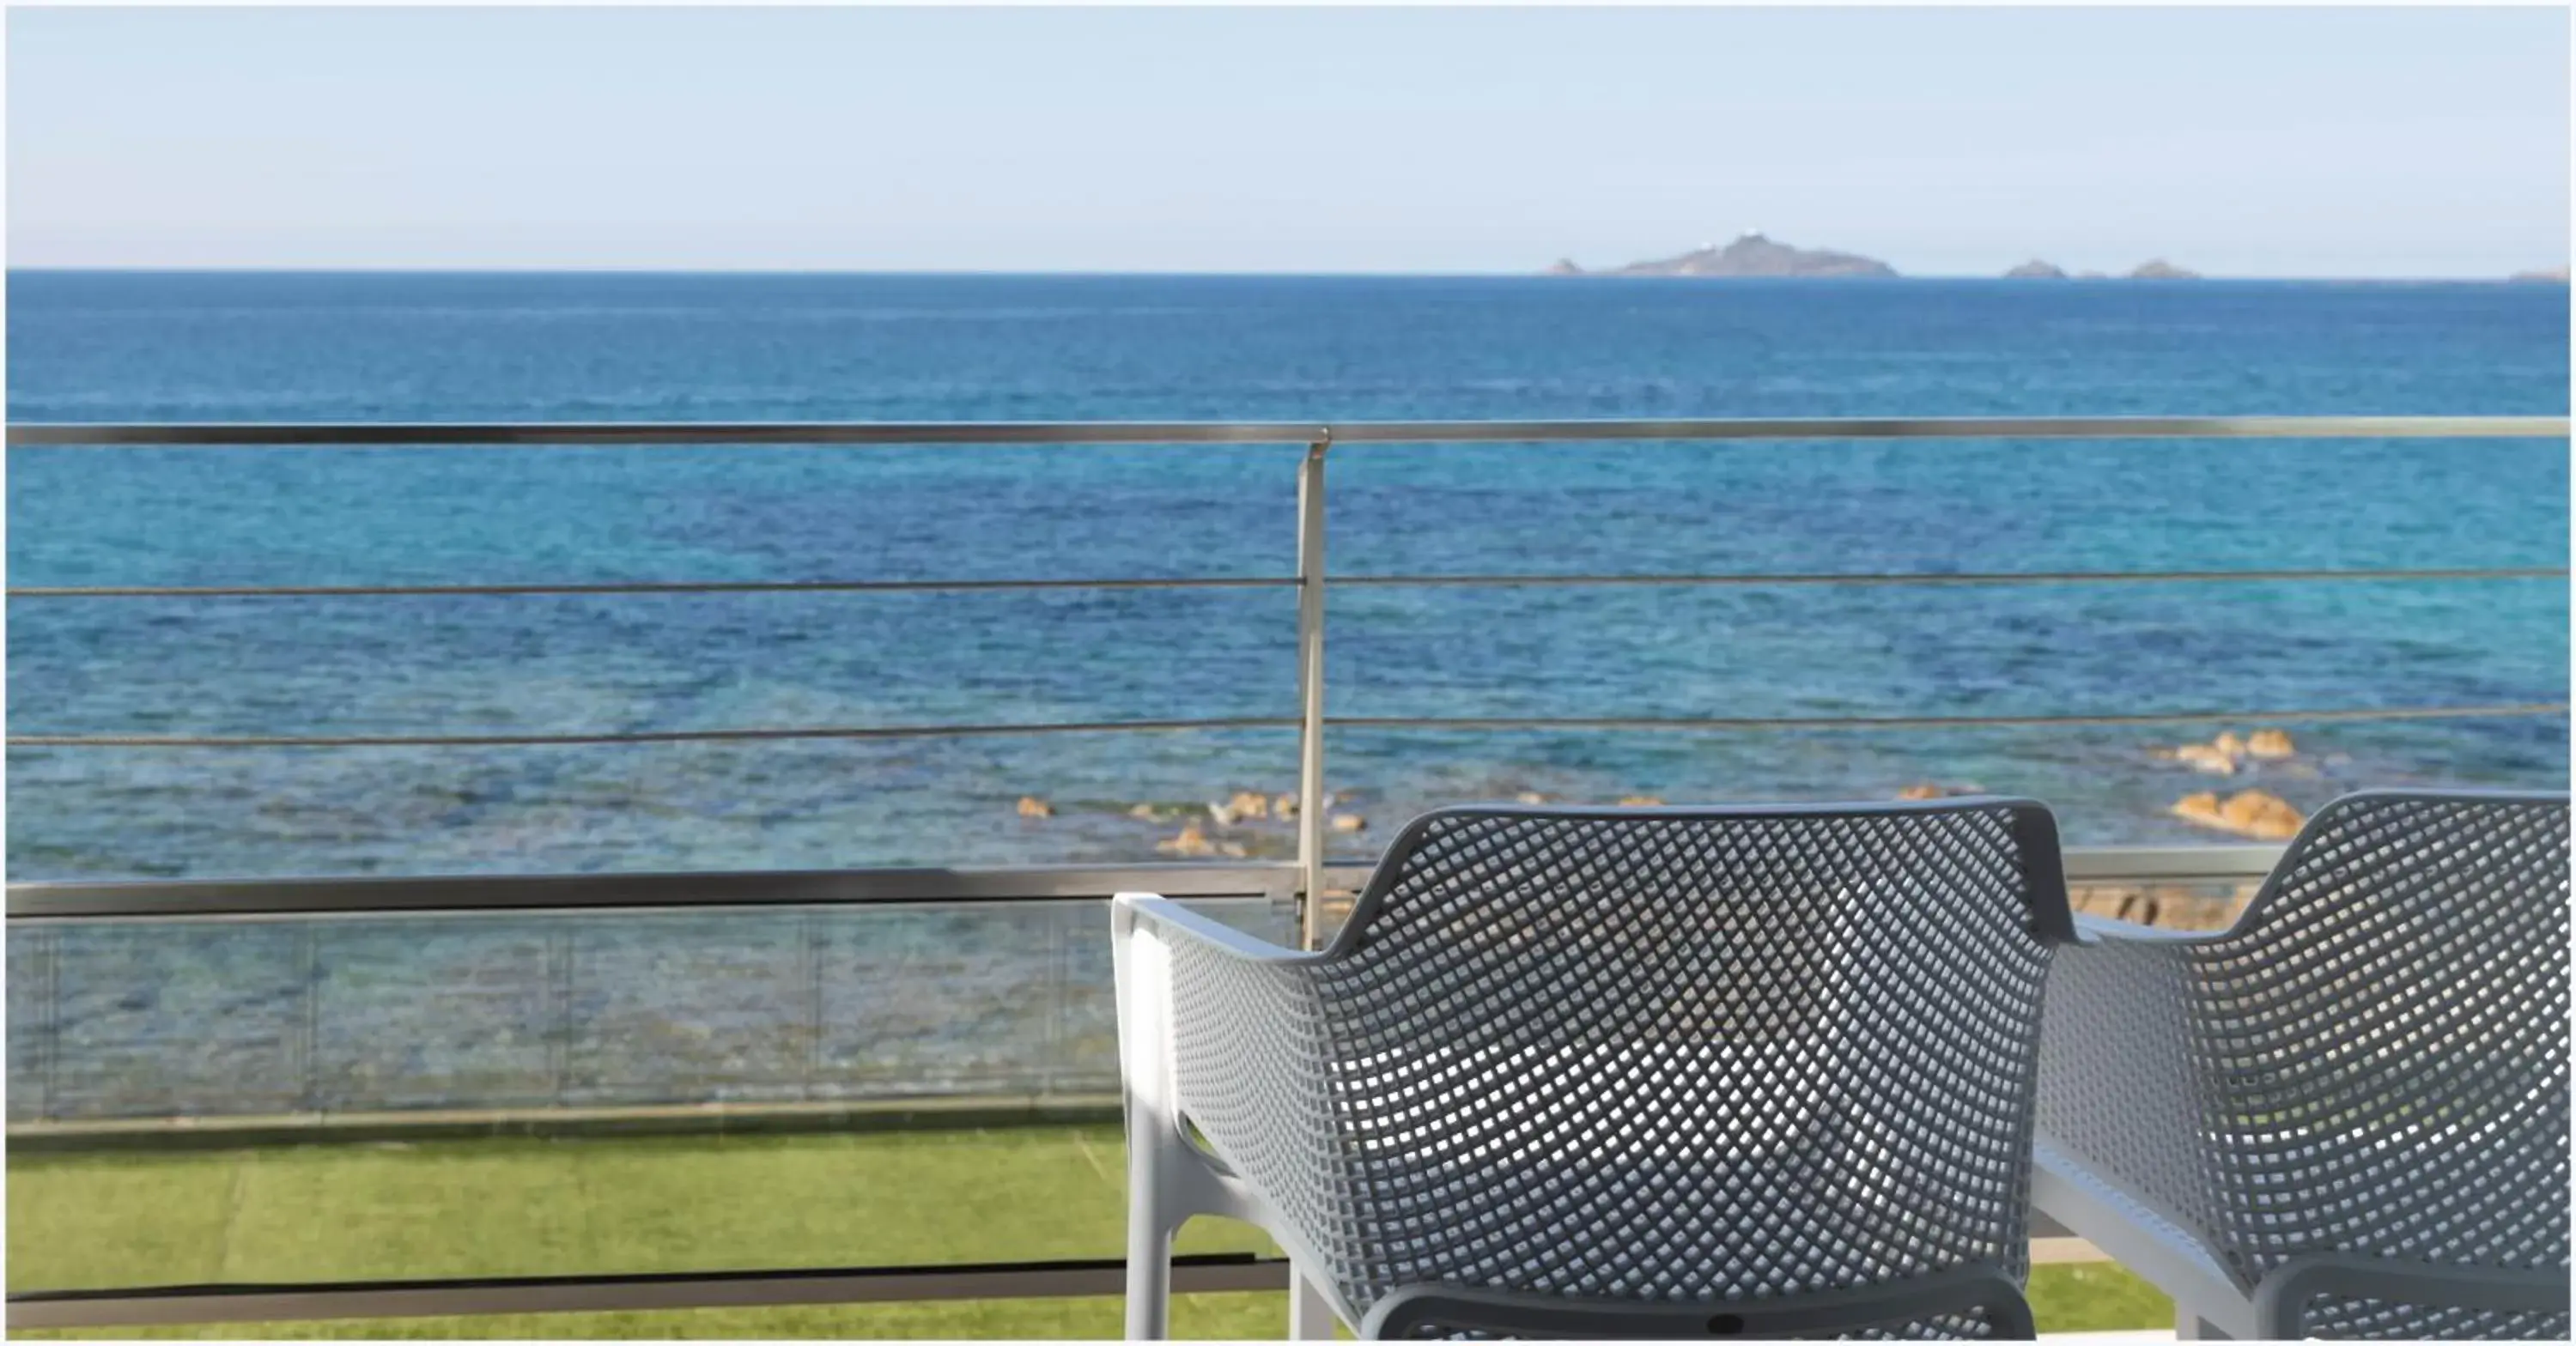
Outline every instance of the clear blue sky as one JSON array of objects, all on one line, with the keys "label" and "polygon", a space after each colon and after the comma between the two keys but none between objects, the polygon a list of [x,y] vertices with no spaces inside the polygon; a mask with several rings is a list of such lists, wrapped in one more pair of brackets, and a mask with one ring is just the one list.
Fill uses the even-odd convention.
[{"label": "clear blue sky", "polygon": [[2486,276],[2568,260],[2570,31],[2566,10],[605,10],[11,10],[8,16],[8,260],[12,266],[521,266],[1001,270],[1532,271],[1563,255],[1593,266],[1668,254],[1755,226],[1784,241],[1862,251],[1920,274],[1988,274],[2035,255],[2075,268],[2123,269],[2156,255],[2218,275]]}]

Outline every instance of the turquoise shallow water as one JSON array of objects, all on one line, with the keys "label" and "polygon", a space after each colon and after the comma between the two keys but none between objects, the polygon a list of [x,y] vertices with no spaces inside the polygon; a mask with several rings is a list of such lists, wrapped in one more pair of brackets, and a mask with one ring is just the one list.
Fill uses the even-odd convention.
[{"label": "turquoise shallow water", "polygon": [[[2556,413],[2568,410],[2566,289],[2500,285],[1637,283],[1500,279],[162,275],[12,274],[8,409],[13,420],[1373,418],[2291,413]],[[12,733],[401,734],[1288,715],[1294,707],[1292,594],[1254,591],[10,602],[8,668]],[[10,452],[11,584],[185,584],[1288,574],[1293,561],[1295,448],[801,449]],[[1345,446],[1330,469],[1335,572],[2068,570],[2564,565],[2569,537],[2565,441]],[[1332,596],[1327,682],[1337,715],[1982,715],[2561,701],[2569,673],[2564,581],[1904,589],[1343,589]],[[1294,734],[356,751],[12,750],[7,863],[12,878],[788,867],[1146,859],[1177,824],[1128,810],[1294,786]],[[2305,807],[2353,786],[2418,782],[2565,785],[2567,722],[2551,717],[2291,728],[2302,755],[2220,783],[2153,755],[2208,728],[1753,734],[1335,732],[1330,777],[1370,826],[1336,842],[1358,855],[1420,807],[1531,791],[1578,800],[1886,797],[1912,781],[2033,794],[2053,802],[2074,842],[2212,840],[2165,813],[2185,791],[2259,784]],[[1255,825],[1228,837],[1251,854],[1285,854],[1285,830]],[[1012,803],[1030,792],[1056,801],[1056,818],[1021,820]]]}]

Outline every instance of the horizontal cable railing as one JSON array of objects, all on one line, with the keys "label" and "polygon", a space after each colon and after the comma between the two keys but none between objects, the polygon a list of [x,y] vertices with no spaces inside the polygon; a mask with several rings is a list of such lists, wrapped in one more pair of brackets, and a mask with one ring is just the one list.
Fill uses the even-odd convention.
[{"label": "horizontal cable railing", "polygon": [[2256,416],[2193,417],[1706,418],[1450,421],[1227,422],[851,422],[204,423],[182,424],[14,423],[8,427],[8,445],[100,448],[187,445],[283,448],[422,446],[961,446],[1151,444],[1374,444],[1757,440],[2224,438],[2542,438],[2568,435],[2566,416]]},{"label": "horizontal cable railing", "polygon": [[[1323,726],[1343,729],[1449,731],[1766,732],[2130,726],[2234,723],[2249,720],[2289,723],[2373,722],[2520,717],[2566,713],[2570,703],[2560,701],[2471,705],[2285,709],[2196,710],[2113,714],[1774,717],[1475,717],[1325,716]],[[536,734],[241,736],[121,734],[79,735],[32,734],[7,736],[7,746],[24,748],[202,748],[217,749],[510,747],[699,743],[792,740],[849,740],[1294,729],[1303,723],[1293,716],[1195,719],[896,726],[769,727]]]},{"label": "horizontal cable railing", "polygon": [[[1751,587],[1838,586],[1950,586],[2003,587],[2033,585],[2306,582],[2405,582],[2568,578],[2565,567],[2488,567],[2484,568],[2222,570],[2218,571],[1840,572],[1600,574],[1409,574],[1333,576],[1327,582],[1346,587],[1730,586]],[[298,598],[741,594],[1173,589],[1297,588],[1302,582],[1294,576],[1157,578],[714,581],[380,585],[35,586],[7,588],[11,599],[126,598]]]},{"label": "horizontal cable railing", "polygon": [[[8,589],[9,599],[295,599],[1286,588],[1299,592],[1297,715],[1009,724],[740,727],[552,733],[249,735],[12,733],[9,748],[448,748],[1169,732],[1300,731],[1298,858],[1293,864],[997,871],[911,870],[758,875],[565,875],[432,879],[323,879],[9,884],[9,918],[43,934],[86,920],[253,922],[358,915],[788,906],[1099,901],[1109,885],[1262,897],[1297,908],[1303,939],[1317,940],[1326,896],[1347,891],[1365,871],[1324,862],[1323,732],[1802,732],[2280,722],[2370,722],[2563,715],[2565,700],[2529,699],[2478,704],[2040,714],[1766,717],[1326,716],[1322,698],[1323,595],[1334,586],[1951,586],[2565,581],[2567,568],[2548,566],[2117,571],[1331,575],[1323,562],[1324,464],[1328,450],[1347,445],[2173,439],[2530,439],[2568,436],[2567,416],[2286,417],[2282,416],[1293,422],[188,425],[10,424],[10,448],[763,448],[1300,444],[1297,573],[1291,576],[1051,577],[295,585],[45,585]],[[638,1308],[902,1298],[1100,1293],[1116,1286],[1116,1262],[625,1277],[607,1276],[303,1286],[172,1287],[9,1296],[11,1327],[574,1308]],[[2096,883],[2238,883],[2261,875],[2278,847],[2214,846],[2069,853],[2069,877]],[[1196,1289],[1248,1288],[1284,1280],[1277,1263],[1208,1260]]]}]

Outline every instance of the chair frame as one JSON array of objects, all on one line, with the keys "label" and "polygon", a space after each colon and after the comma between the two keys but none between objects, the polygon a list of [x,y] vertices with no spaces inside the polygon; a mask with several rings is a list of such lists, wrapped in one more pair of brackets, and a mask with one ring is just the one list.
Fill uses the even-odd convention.
[{"label": "chair frame", "polygon": [[1335,939],[1320,951],[1304,952],[1271,944],[1151,893],[1120,893],[1111,907],[1129,1170],[1126,1333],[1131,1340],[1167,1337],[1171,1242],[1180,1225],[1193,1215],[1214,1215],[1259,1225],[1286,1250],[1292,1269],[1289,1339],[1331,1339],[1337,1319],[1367,1338],[1398,1335],[1423,1322],[1472,1323],[1490,1331],[1600,1338],[1767,1336],[1910,1321],[1929,1314],[1984,1309],[2000,1337],[2029,1337],[2034,1329],[2014,1271],[1982,1262],[1900,1282],[1710,1305],[1530,1294],[1443,1284],[1407,1285],[1388,1291],[1363,1314],[1341,1295],[1322,1257],[1259,1189],[1190,1135],[1180,1110],[1173,1041],[1176,1007],[1165,945],[1182,940],[1246,966],[1319,964],[1350,956],[1399,880],[1402,860],[1432,823],[1449,816],[1605,819],[1839,818],[2006,809],[2029,895],[2031,934],[2050,947],[2075,937],[2054,818],[2036,801],[1977,797],[1891,804],[1620,808],[1482,806],[1437,810],[1412,821],[1395,839]]},{"label": "chair frame", "polygon": [[[2317,1294],[2386,1298],[2423,1306],[2566,1313],[2571,1303],[2567,1268],[2515,1269],[2459,1264],[2441,1265],[2345,1251],[2322,1251],[2293,1258],[2269,1270],[2250,1286],[2228,1270],[2219,1250],[2145,1196],[2092,1169],[2071,1145],[2051,1139],[2044,1125],[2034,1144],[2033,1206],[2173,1298],[2181,1339],[2296,1339],[2306,1334],[2305,1306]],[[2122,950],[2204,944],[2244,936],[2260,926],[2275,895],[2292,879],[2304,854],[2331,822],[2338,805],[2408,801],[2567,804],[2568,794],[2551,792],[2379,790],[2341,796],[2309,819],[2235,923],[2221,932],[2173,932],[2088,915],[2075,918],[2081,936],[2071,958],[2118,956]],[[2140,1052],[2118,1063],[2089,1061],[2065,1070],[2153,1069]],[[2067,981],[2062,963],[2051,985],[2051,1014],[2060,1015]],[[2055,1081],[2044,1058],[2042,1094],[2080,1087],[2071,1077]],[[2169,1082],[2176,1097],[2193,1097],[2194,1080],[2182,1078]]]}]

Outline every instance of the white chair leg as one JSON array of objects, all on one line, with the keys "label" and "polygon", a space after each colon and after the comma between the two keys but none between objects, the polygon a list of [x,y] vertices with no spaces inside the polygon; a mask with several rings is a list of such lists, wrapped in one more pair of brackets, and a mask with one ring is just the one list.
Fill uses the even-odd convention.
[{"label": "white chair leg", "polygon": [[1334,1338],[1337,1318],[1327,1297],[1309,1275],[1305,1263],[1292,1264],[1288,1340],[1330,1340]]},{"label": "white chair leg", "polygon": [[1125,1337],[1130,1340],[1162,1340],[1169,1336],[1170,1259],[1175,1224],[1161,1208],[1160,1166],[1172,1162],[1150,1133],[1132,1138],[1129,1146],[1125,1324]]},{"label": "white chair leg", "polygon": [[1171,1235],[1148,1221],[1137,1220],[1132,1211],[1127,1254],[1125,1308],[1126,1314],[1125,1337],[1130,1340],[1163,1340],[1169,1336],[1170,1257]]},{"label": "white chair leg", "polygon": [[2231,1339],[2229,1335],[2198,1315],[2190,1307],[2177,1304],[2175,1335],[2177,1340],[2222,1340]]}]

